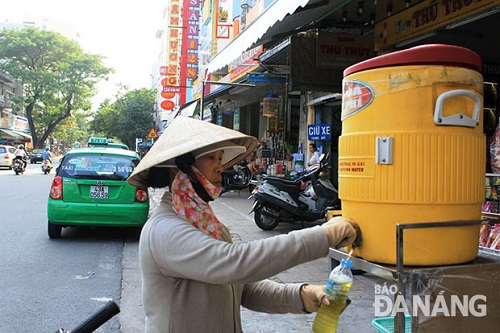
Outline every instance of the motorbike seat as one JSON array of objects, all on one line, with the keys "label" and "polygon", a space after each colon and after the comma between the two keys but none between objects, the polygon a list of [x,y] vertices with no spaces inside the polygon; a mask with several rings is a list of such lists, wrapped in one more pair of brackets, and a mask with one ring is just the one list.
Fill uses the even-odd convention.
[{"label": "motorbike seat", "polygon": [[289,180],[283,179],[279,177],[267,176],[266,181],[280,190],[284,191],[292,195],[297,194],[301,192],[301,185],[300,181]]}]

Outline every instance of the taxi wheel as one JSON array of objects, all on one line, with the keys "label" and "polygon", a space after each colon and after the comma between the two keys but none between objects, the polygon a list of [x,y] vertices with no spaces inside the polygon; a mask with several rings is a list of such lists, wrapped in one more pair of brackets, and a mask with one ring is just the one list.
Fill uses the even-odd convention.
[{"label": "taxi wheel", "polygon": [[60,238],[61,236],[62,230],[62,226],[54,224],[49,221],[48,222],[48,232],[49,238]]}]

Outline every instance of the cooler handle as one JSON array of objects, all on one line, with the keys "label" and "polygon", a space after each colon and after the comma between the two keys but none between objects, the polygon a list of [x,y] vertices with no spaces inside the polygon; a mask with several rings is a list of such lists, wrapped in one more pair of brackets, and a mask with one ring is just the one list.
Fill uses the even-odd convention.
[{"label": "cooler handle", "polygon": [[[460,89],[452,90],[445,92],[438,96],[436,103],[434,114],[434,123],[437,125],[459,126],[470,127],[475,127],[479,125],[480,112],[482,108],[481,101],[480,97],[474,93],[468,90]],[[467,97],[473,100],[474,104],[473,114],[471,118],[463,114],[457,114],[447,117],[443,117],[442,112],[444,101],[448,98],[456,97],[457,96],[462,96]]]}]

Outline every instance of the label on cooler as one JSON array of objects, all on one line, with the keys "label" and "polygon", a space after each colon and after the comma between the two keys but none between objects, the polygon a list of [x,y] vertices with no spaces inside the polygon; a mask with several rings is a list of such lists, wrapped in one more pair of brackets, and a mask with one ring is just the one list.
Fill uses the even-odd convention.
[{"label": "label on cooler", "polygon": [[362,157],[351,158],[347,157],[339,157],[339,168],[338,170],[339,176],[357,176],[374,177],[374,168],[375,166],[373,158],[369,157],[368,158]]},{"label": "label on cooler", "polygon": [[344,120],[349,117],[359,112],[365,108],[373,101],[374,97],[373,89],[366,83],[359,81],[347,81],[343,80],[343,92],[342,103],[341,120]]}]

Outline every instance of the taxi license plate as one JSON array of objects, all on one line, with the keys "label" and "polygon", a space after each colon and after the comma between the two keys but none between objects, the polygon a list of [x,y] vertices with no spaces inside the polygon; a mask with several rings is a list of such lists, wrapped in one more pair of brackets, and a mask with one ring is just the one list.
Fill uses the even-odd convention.
[{"label": "taxi license plate", "polygon": [[90,198],[101,199],[107,199],[108,197],[108,186],[91,186],[90,188],[90,192],[89,196]]}]

